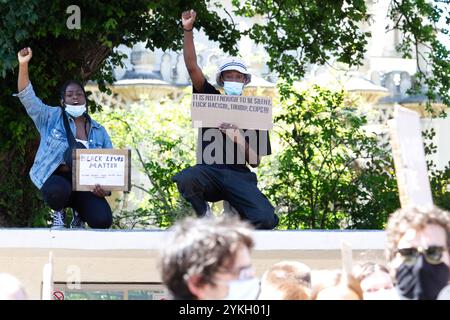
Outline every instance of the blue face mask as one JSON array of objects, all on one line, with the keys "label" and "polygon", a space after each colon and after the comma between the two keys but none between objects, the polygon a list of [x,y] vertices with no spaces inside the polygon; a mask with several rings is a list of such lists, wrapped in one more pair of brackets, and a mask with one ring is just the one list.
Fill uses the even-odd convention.
[{"label": "blue face mask", "polygon": [[65,111],[71,115],[72,117],[76,118],[80,116],[85,112],[86,112],[86,104],[80,105],[73,105],[65,104]]},{"label": "blue face mask", "polygon": [[239,82],[236,82],[224,81],[224,90],[226,95],[241,95],[242,93],[244,84]]}]

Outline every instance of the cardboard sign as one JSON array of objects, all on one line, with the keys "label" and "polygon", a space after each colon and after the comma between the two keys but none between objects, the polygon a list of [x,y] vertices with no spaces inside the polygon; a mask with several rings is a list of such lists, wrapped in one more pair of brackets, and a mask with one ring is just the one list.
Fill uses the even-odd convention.
[{"label": "cardboard sign", "polygon": [[210,94],[193,94],[191,109],[192,123],[194,128],[207,127],[217,128],[222,123],[229,123],[235,125],[241,129],[252,129],[269,130],[273,128],[272,111],[272,101],[270,97],[243,96]]},{"label": "cardboard sign", "polygon": [[91,191],[97,183],[107,190],[112,190],[129,191],[131,187],[131,150],[125,149],[73,149],[73,191]]},{"label": "cardboard sign", "polygon": [[428,175],[426,162],[419,114],[403,107],[396,106],[394,112],[394,119],[388,121],[392,149],[399,192],[401,205],[402,207],[413,206],[428,206],[433,204],[432,195]]}]

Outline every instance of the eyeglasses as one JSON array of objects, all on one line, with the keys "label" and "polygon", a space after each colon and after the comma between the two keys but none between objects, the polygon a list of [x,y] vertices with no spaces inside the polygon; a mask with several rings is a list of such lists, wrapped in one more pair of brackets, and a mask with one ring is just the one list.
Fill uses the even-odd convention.
[{"label": "eyeglasses", "polygon": [[442,256],[446,248],[442,246],[431,246],[425,249],[421,247],[415,248],[416,247],[398,249],[397,251],[403,258],[405,263],[410,264],[414,264],[417,260],[421,254],[422,254],[427,261],[431,264],[437,264],[441,263]]}]

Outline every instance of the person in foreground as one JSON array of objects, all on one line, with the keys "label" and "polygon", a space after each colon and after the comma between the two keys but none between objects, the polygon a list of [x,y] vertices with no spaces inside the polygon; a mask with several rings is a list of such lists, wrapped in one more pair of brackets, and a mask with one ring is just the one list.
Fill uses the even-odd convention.
[{"label": "person in foreground", "polygon": [[188,218],[177,223],[171,230],[171,236],[161,253],[161,275],[163,282],[175,300],[256,300],[260,290],[259,280],[255,276],[250,256],[254,244],[251,234],[251,226],[235,217],[222,216],[218,218],[208,218],[200,219]]},{"label": "person in foreground", "polygon": [[396,288],[401,299],[412,300],[436,300],[440,293],[449,282],[450,278],[450,212],[446,211],[434,206],[420,208],[412,207],[399,209],[389,218],[386,230],[387,238],[387,256],[391,273],[395,281]]}]

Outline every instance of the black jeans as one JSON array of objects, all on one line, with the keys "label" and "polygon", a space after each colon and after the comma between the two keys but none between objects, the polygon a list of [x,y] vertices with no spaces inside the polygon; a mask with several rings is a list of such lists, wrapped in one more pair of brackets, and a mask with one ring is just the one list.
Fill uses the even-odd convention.
[{"label": "black jeans", "polygon": [[95,196],[92,192],[80,192],[72,191],[72,182],[71,173],[53,173],[47,180],[41,189],[44,200],[49,207],[54,210],[61,210],[67,207],[70,207],[77,211],[81,219],[87,223],[91,228],[102,229],[106,229],[110,227],[112,223],[112,211],[106,199]]},{"label": "black jeans", "polygon": [[240,171],[231,169],[221,168],[210,165],[197,164],[182,171],[172,178],[177,184],[178,189],[184,198],[190,202],[199,217],[201,217],[205,214],[207,206],[206,201],[214,202],[222,200],[228,201],[239,213],[242,218],[248,221],[258,229],[274,229],[278,224],[278,217],[274,212],[274,208],[269,201],[258,188],[256,174],[250,171]]}]

